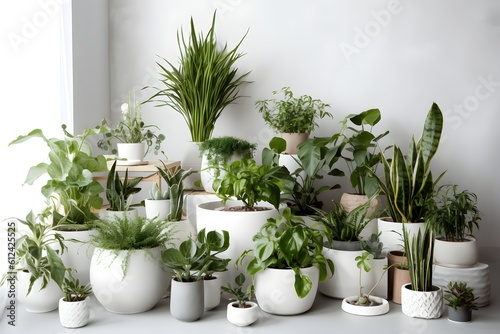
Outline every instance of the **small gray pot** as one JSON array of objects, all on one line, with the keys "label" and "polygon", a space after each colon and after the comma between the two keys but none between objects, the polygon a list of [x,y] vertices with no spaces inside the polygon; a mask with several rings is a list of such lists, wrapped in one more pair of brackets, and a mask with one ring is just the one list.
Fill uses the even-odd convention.
[{"label": "small gray pot", "polygon": [[455,310],[452,306],[448,306],[448,318],[450,321],[457,322],[471,322],[472,318],[472,311],[471,311],[464,309],[460,309],[460,308]]},{"label": "small gray pot", "polygon": [[204,312],[204,284],[203,280],[191,282],[179,282],[174,278],[172,278],[171,283],[170,308],[170,312],[173,317],[179,320],[187,322],[191,322],[199,320],[202,316]]}]

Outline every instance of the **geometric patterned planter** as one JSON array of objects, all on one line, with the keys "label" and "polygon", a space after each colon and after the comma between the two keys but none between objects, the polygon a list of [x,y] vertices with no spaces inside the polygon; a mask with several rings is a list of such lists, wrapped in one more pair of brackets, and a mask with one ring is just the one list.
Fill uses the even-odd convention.
[{"label": "geometric patterned planter", "polygon": [[440,318],[443,312],[443,290],[439,287],[433,286],[434,291],[417,291],[411,290],[411,282],[402,286],[401,290],[402,308],[402,312],[409,317],[429,319]]}]

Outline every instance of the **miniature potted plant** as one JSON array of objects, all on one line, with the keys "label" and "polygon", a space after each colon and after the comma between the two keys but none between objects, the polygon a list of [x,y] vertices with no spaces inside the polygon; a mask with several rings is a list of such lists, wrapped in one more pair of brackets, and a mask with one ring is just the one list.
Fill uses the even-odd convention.
[{"label": "miniature potted plant", "polygon": [[432,280],[434,244],[434,233],[432,229],[429,225],[425,225],[423,231],[419,230],[411,237],[408,231],[403,225],[404,252],[407,259],[407,263],[411,282],[406,284],[401,287],[401,297],[402,313],[410,317],[432,319],[441,317],[442,313],[443,297],[443,292],[442,288],[433,284]]},{"label": "miniature potted plant", "polygon": [[467,190],[458,191],[458,185],[443,185],[436,190],[436,194],[427,201],[425,220],[434,230],[436,234],[434,257],[436,265],[451,267],[473,267],[478,261],[479,256],[477,242],[472,234],[473,230],[479,228],[480,214],[477,204],[477,195]]},{"label": "miniature potted plant", "polygon": [[62,296],[62,288],[66,269],[60,256],[65,250],[64,240],[62,236],[54,232],[53,228],[46,222],[46,218],[43,213],[37,215],[31,210],[24,220],[18,219],[13,219],[9,222],[9,226],[19,223],[27,228],[18,227],[19,236],[16,240],[15,258],[10,270],[3,275],[0,285],[18,279],[18,289],[16,293],[21,303],[27,311],[36,313],[49,312],[57,309],[59,300]]},{"label": "miniature potted plant", "polygon": [[467,282],[460,281],[458,282],[451,282],[451,281],[447,284],[447,288],[445,291],[444,298],[447,303],[448,307],[448,318],[450,321],[461,322],[470,322],[472,319],[472,311],[478,309],[478,308],[475,302],[477,298],[474,295],[474,289],[468,286]]},{"label": "miniature potted plant", "polygon": [[367,251],[363,251],[363,253],[355,258],[356,264],[359,269],[359,295],[344,298],[342,302],[342,309],[346,312],[358,315],[366,315],[371,316],[384,314],[389,311],[389,305],[386,299],[372,295],[373,291],[381,280],[383,276],[380,276],[380,279],[366,295],[363,291],[362,276],[363,270],[368,273],[372,269],[369,261],[373,260],[373,255]]},{"label": "miniature potted plant", "polygon": [[[122,215],[124,216],[116,216],[112,219],[104,219],[94,222],[95,231],[90,242],[95,246],[90,268],[90,280],[95,297],[103,306],[108,311],[121,314],[132,314],[145,312],[153,308],[160,300],[167,290],[169,282],[169,276],[164,267],[161,258],[161,251],[171,246],[174,235],[171,223],[164,220],[150,219],[140,215],[134,216]],[[113,289],[108,288],[113,285]]]},{"label": "miniature potted plant", "polygon": [[165,189],[160,189],[155,182],[149,192],[149,198],[144,200],[144,205],[147,218],[151,218],[156,217],[161,220],[167,218],[170,212],[170,192],[169,188]]},{"label": "miniature potted plant", "polygon": [[[319,282],[323,281],[333,274],[334,270],[333,262],[325,257],[322,252],[323,246],[323,235],[321,231],[308,227],[299,216],[294,216],[288,206],[278,217],[269,219],[253,237],[253,247],[243,252],[237,260],[237,265],[244,265],[247,273],[254,277],[256,298],[262,310],[269,313],[281,315],[288,315],[299,314],[307,311],[311,308],[317,293]],[[283,297],[278,299],[271,297],[277,294]],[[249,260],[245,266],[243,260]]]},{"label": "miniature potted plant", "polygon": [[221,290],[231,296],[229,300],[231,301],[227,306],[227,318],[229,322],[241,327],[250,325],[258,319],[259,311],[258,303],[252,301],[254,293],[254,287],[252,283],[245,286],[246,276],[241,272],[234,280],[235,285],[233,286],[229,281],[225,286],[221,286]]},{"label": "miniature potted plant", "polygon": [[388,251],[393,250],[402,250],[399,239],[402,234],[403,224],[410,235],[414,235],[417,231],[424,229],[425,202],[429,197],[433,196],[436,186],[444,172],[434,179],[430,164],[439,146],[443,125],[443,115],[437,104],[433,103],[427,114],[421,136],[417,143],[412,136],[406,156],[397,145],[392,145],[392,158],[386,158],[383,151],[379,152],[383,169],[383,177],[379,177],[374,171],[368,169],[369,173],[376,178],[382,194],[386,196],[388,217],[379,217],[378,222],[378,231],[381,231],[381,239]]},{"label": "miniature potted plant", "polygon": [[202,158],[200,176],[203,187],[207,192],[214,193],[215,191],[212,186],[212,184],[215,178],[219,178],[223,172],[221,169],[222,165],[244,158],[248,159],[253,158],[253,153],[257,146],[245,140],[230,136],[222,136],[209,139],[199,143],[200,154]]},{"label": "miniature potted plant", "polygon": [[211,274],[215,269],[222,270],[227,267],[228,259],[223,259],[218,256],[226,247],[229,241],[229,235],[226,230],[222,232],[210,231],[205,234],[205,230],[201,230],[198,234],[197,238],[189,238],[185,240],[177,247],[170,247],[163,251],[161,255],[164,263],[168,269],[172,274],[170,300],[170,313],[178,320],[189,322],[199,320],[203,314],[205,308],[204,295],[205,297],[204,288],[205,286],[204,279],[207,274]]},{"label": "miniature potted plant", "polygon": [[280,134],[287,142],[285,153],[290,154],[297,154],[297,145],[306,140],[311,132],[318,126],[317,119],[321,119],[325,117],[333,117],[331,113],[326,110],[330,105],[321,101],[320,99],[314,99],[308,95],[303,95],[299,97],[295,97],[289,87],[284,87],[279,91],[273,91],[273,96],[283,92],[284,96],[282,99],[266,99],[257,101],[256,105],[264,120],[275,132]]},{"label": "miniature potted plant", "polygon": [[283,176],[288,174],[280,166],[258,165],[254,159],[242,159],[223,165],[224,177],[215,179],[213,185],[217,196],[222,200],[203,203],[197,206],[197,227],[198,231],[204,228],[208,230],[225,230],[229,232],[232,241],[230,246],[224,255],[231,259],[229,270],[223,283],[232,282],[241,271],[234,266],[234,260],[246,249],[252,247],[252,236],[258,232],[261,226],[265,224],[268,218],[276,217],[285,205],[281,204],[280,196],[284,186]]},{"label": "miniature potted plant", "polygon": [[[135,94],[131,100],[129,91],[128,98],[128,102],[121,105],[121,110],[123,119],[118,122],[115,127],[109,126],[107,119],[102,119],[101,124],[96,127],[102,134],[102,138],[97,142],[97,146],[101,149],[107,152],[111,151],[112,154],[117,154],[120,160],[120,164],[132,165],[141,163],[152,147],[154,154],[162,153],[161,144],[165,139],[165,135],[155,133],[154,130],[159,130],[158,126],[154,125],[146,125],[142,119],[140,104],[136,101]],[[118,141],[117,148],[113,148],[114,140]]]},{"label": "miniature potted plant", "polygon": [[60,322],[63,327],[70,328],[79,328],[88,324],[90,314],[89,297],[92,293],[92,288],[90,284],[91,283],[83,284],[71,274],[71,270],[70,270],[64,280],[63,287],[64,296],[59,301],[58,309]]}]

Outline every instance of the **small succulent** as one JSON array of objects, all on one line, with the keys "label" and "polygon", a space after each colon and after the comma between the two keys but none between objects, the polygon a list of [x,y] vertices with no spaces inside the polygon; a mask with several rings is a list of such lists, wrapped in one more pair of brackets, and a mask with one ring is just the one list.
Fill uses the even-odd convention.
[{"label": "small succulent", "polygon": [[476,310],[478,309],[475,302],[478,297],[474,297],[473,288],[469,287],[466,282],[449,282],[445,291],[444,299],[448,302],[448,305],[456,310],[459,309],[465,309],[469,311]]},{"label": "small succulent", "polygon": [[166,190],[160,190],[157,184],[155,183],[154,183],[150,191],[150,198],[154,200],[166,200],[170,199],[170,191],[168,187]]}]

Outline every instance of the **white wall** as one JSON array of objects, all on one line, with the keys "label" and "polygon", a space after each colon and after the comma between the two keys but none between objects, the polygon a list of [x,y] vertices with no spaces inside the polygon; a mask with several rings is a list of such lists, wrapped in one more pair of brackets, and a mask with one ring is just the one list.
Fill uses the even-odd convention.
[{"label": "white wall", "polygon": [[[497,221],[500,211],[496,170],[500,161],[497,152],[500,135],[496,128],[500,118],[500,2],[491,0],[470,1],[350,0],[324,1],[275,0],[159,1],[110,0],[110,77],[112,118],[116,121],[119,116],[119,106],[128,89],[157,83],[157,54],[176,63],[178,58],[176,35],[180,26],[189,33],[189,19],[193,17],[197,28],[205,32],[209,29],[213,11],[218,10],[216,33],[219,40],[233,46],[249,30],[240,50],[247,54],[237,63],[241,71],[252,71],[249,79],[254,82],[242,89],[242,94],[248,96],[224,111],[216,126],[214,136],[235,135],[258,143],[260,151],[274,134],[266,126],[254,106],[256,100],[271,97],[271,91],[289,85],[296,94],[307,94],[333,104],[335,119],[322,121],[315,135],[330,135],[338,131],[338,123],[345,115],[371,108],[380,108],[383,114],[380,129],[388,129],[392,132],[384,144],[396,143],[405,147],[412,135],[419,137],[426,113],[434,101],[440,106],[445,116],[444,138],[433,164],[435,174],[447,169],[443,182],[457,184],[478,194],[483,220],[478,235],[483,258],[490,258],[486,250],[498,246],[500,231]],[[144,120],[157,124],[168,137],[164,147],[170,159],[180,159],[186,141],[191,140],[181,116],[165,107],[160,109],[150,105],[143,108]],[[330,194],[326,201],[339,197],[341,190]],[[143,91],[137,95],[144,99],[149,96]],[[348,183],[343,179],[344,189],[348,189]]]}]

